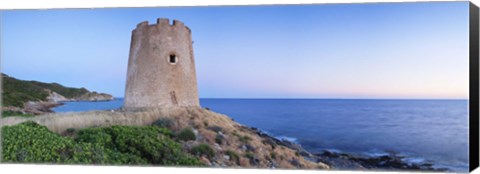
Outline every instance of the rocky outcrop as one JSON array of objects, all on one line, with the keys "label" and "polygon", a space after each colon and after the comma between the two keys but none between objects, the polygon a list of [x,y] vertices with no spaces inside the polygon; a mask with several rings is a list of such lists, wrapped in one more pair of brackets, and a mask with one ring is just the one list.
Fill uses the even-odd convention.
[{"label": "rocky outcrop", "polygon": [[50,109],[57,106],[62,105],[62,103],[47,101],[40,101],[38,102],[30,101],[24,104],[23,112],[26,113],[38,115],[46,113],[52,112],[54,112]]},{"label": "rocky outcrop", "polygon": [[84,94],[80,96],[71,98],[68,98],[64,96],[50,90],[46,89],[49,93],[49,96],[47,97],[47,101],[52,102],[57,102],[55,103],[70,101],[107,101],[114,100],[114,98],[112,95],[104,93],[98,93],[94,91],[92,92],[87,92]]},{"label": "rocky outcrop", "polygon": [[69,101],[69,99],[55,92],[48,90],[47,91],[49,92],[49,96],[47,97],[47,101],[52,102],[58,103],[61,102],[65,101]]},{"label": "rocky outcrop", "polygon": [[68,98],[55,92],[48,89],[44,89],[50,94],[46,97],[46,101],[28,101],[23,104],[23,108],[10,106],[2,107],[2,111],[12,111],[29,114],[39,115],[54,112],[50,109],[57,106],[63,105],[63,102],[78,101],[107,101],[114,100],[114,97],[111,95],[103,93],[92,92],[88,92],[78,97]]},{"label": "rocky outcrop", "polygon": [[428,171],[443,172],[450,170],[446,168],[435,168],[432,163],[425,162],[419,163],[410,163],[403,160],[405,157],[400,155],[396,153],[392,153],[385,155],[373,157],[334,152],[325,150],[321,153],[312,154],[304,149],[301,145],[284,139],[280,140],[269,135],[261,131],[256,128],[250,128],[246,127],[245,129],[249,129],[254,132],[259,136],[264,138],[268,140],[269,144],[276,145],[281,145],[289,148],[294,150],[306,159],[310,161],[325,164],[335,169],[360,170],[404,170],[409,171],[413,170]]},{"label": "rocky outcrop", "polygon": [[103,93],[98,93],[94,91],[95,92],[90,92],[83,95],[79,97],[73,98],[74,101],[107,101],[114,100],[114,97],[112,95]]},{"label": "rocky outcrop", "polygon": [[439,168],[433,167],[433,163],[426,162],[410,163],[403,160],[406,157],[393,153],[387,155],[377,156],[373,157],[334,152],[329,151],[325,151],[314,155],[312,159],[317,161],[326,163],[334,168],[356,170],[390,170],[420,171],[424,171],[445,172],[450,170],[447,168]]}]

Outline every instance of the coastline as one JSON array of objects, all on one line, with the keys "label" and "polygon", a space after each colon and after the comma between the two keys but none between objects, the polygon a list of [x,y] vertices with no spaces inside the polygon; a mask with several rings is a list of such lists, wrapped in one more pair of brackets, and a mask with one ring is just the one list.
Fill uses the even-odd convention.
[{"label": "coastline", "polygon": [[[255,127],[250,127],[236,122],[246,131],[248,131],[261,137],[267,139],[271,142],[287,147],[294,150],[305,159],[315,163],[323,163],[328,165],[335,170],[364,170],[387,171],[395,170],[410,171],[432,171],[436,172],[457,171],[447,167],[436,167],[434,163],[430,162],[410,162],[403,159],[407,158],[397,153],[379,154],[374,156],[362,155],[355,153],[343,152],[329,149],[318,152],[310,152],[303,148],[299,143],[295,142],[295,138],[285,137],[275,137],[275,136]],[[50,115],[62,114],[62,112],[54,113],[47,114]],[[113,111],[116,112],[124,112],[119,109]],[[63,104],[67,102],[79,102],[77,101],[64,101]],[[119,98],[115,98],[112,100],[121,100]],[[93,101],[82,101],[85,102],[95,102]],[[75,112],[80,114],[85,112]],[[229,118],[233,120],[230,116],[226,115]],[[95,101],[99,103],[103,101]]]},{"label": "coastline", "polygon": [[445,172],[451,172],[451,170],[447,168],[435,168],[433,163],[423,162],[414,163],[414,162],[409,163],[402,160],[406,157],[393,153],[386,155],[380,155],[376,157],[359,155],[343,152],[337,152],[333,150],[325,150],[321,153],[311,153],[303,148],[300,144],[286,139],[279,139],[266,133],[258,128],[245,126],[245,128],[249,129],[259,136],[270,139],[276,143],[280,144],[295,150],[303,157],[308,160],[314,162],[321,162],[326,164],[335,170],[364,170],[387,171],[397,170],[412,171],[422,171]]},{"label": "coastline", "polygon": [[117,100],[116,98],[108,98],[104,99],[70,99],[60,100],[38,101],[31,101],[25,102],[23,108],[10,106],[2,107],[2,111],[8,111],[21,114],[27,114],[40,115],[50,113],[55,113],[54,108],[64,105],[68,102],[105,102]]}]

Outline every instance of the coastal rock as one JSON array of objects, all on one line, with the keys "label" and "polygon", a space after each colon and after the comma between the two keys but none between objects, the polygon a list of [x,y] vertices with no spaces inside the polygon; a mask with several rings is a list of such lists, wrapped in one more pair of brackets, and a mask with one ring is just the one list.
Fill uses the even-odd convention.
[{"label": "coastal rock", "polygon": [[250,165],[254,166],[258,166],[260,163],[260,159],[259,158],[255,156],[250,156],[252,157],[247,157],[249,160]]},{"label": "coastal rock", "polygon": [[298,168],[302,168],[303,167],[300,162],[296,159],[292,159],[291,161],[290,159],[290,163]]},{"label": "coastal rock", "polygon": [[90,92],[86,93],[79,97],[74,98],[71,100],[78,101],[107,101],[114,100],[114,97],[112,95],[103,93],[98,93],[94,91],[92,92]]},{"label": "coastal rock", "polygon": [[[47,96],[46,101],[29,101],[25,103],[24,104],[23,108],[24,109],[20,108],[15,109],[18,110],[24,113],[28,113],[36,115],[40,115],[45,113],[49,113],[54,112],[50,109],[57,106],[63,105],[62,101],[63,102],[70,101],[107,101],[112,100],[115,98],[114,97],[108,94],[92,92],[88,92],[79,97],[72,98],[68,98],[62,95],[48,89],[44,90],[47,91],[49,95]],[[16,107],[11,107],[14,108]]]},{"label": "coastal rock", "polygon": [[69,98],[48,89],[44,89],[49,93],[49,96],[47,96],[47,101],[50,102],[57,102],[55,103],[74,101],[107,101],[114,100],[114,98],[112,95],[103,93],[98,93],[94,91],[93,92],[89,92],[89,91],[85,89],[85,93],[77,97],[73,97]]},{"label": "coastal rock", "polygon": [[224,150],[222,148],[219,144],[215,143],[214,146],[216,150],[220,151]]},{"label": "coastal rock", "polygon": [[318,168],[330,169],[330,166],[326,165],[325,163],[319,162],[316,164],[320,167]]},{"label": "coastal rock", "polygon": [[26,103],[25,103],[23,108],[24,112],[29,113],[31,113],[37,115],[45,113],[53,112],[50,108],[62,105],[61,103],[53,102],[42,102],[44,101],[36,102],[30,101]]},{"label": "coastal rock", "polygon": [[47,100],[50,102],[58,103],[63,101],[67,101],[70,100],[65,97],[57,93],[47,89],[48,93],[49,91],[49,96],[47,96]]},{"label": "coastal rock", "polygon": [[269,162],[269,168],[276,169],[274,168],[278,168],[278,164],[273,160]]},{"label": "coastal rock", "polygon": [[315,154],[316,159],[329,165],[335,168],[347,169],[358,170],[370,169],[371,170],[379,169],[388,170],[411,170],[434,171],[449,171],[445,168],[434,168],[432,163],[408,163],[401,160],[405,157],[394,154],[387,155],[376,157],[369,157],[365,156],[353,155],[345,153],[340,153],[325,151],[319,154]]},{"label": "coastal rock", "polygon": [[202,156],[199,158],[200,160],[201,161],[208,166],[211,166],[212,164],[210,161],[210,160],[203,156]]},{"label": "coastal rock", "polygon": [[254,152],[256,151],[256,148],[249,144],[243,145],[245,146],[244,150],[245,148],[245,151]]},{"label": "coastal rock", "polygon": [[[265,138],[262,143],[270,145],[273,149],[276,145],[281,145],[293,149],[307,160],[314,162],[318,162],[319,168],[331,169],[364,170],[410,170],[433,171],[449,171],[445,168],[434,168],[432,163],[407,163],[402,160],[404,157],[395,152],[389,152],[389,155],[374,157],[361,156],[345,153],[340,153],[329,151],[325,151],[319,154],[313,154],[305,150],[301,145],[284,139],[280,140],[267,134],[256,128],[251,128],[245,127],[255,132],[259,136]],[[299,167],[298,161],[291,159],[290,163],[295,166]],[[246,151],[246,145],[241,147]]]}]

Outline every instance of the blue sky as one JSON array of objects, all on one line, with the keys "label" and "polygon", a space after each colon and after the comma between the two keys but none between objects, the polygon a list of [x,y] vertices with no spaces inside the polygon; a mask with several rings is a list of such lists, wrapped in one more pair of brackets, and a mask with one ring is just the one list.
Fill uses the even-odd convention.
[{"label": "blue sky", "polygon": [[432,3],[392,3],[256,6],[148,8],[74,9],[50,10],[18,10],[1,12],[1,34],[2,72],[20,79],[54,82],[73,87],[81,87],[122,97],[124,93],[131,32],[138,23],[147,20],[153,24],[158,17],[182,20],[192,31],[200,98],[468,98],[468,2],[436,2]]}]

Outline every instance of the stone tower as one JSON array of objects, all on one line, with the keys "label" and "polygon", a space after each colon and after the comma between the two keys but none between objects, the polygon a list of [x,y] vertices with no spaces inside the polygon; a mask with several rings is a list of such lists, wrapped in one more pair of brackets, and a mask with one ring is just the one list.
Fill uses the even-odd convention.
[{"label": "stone tower", "polygon": [[168,19],[158,18],[156,24],[149,25],[147,21],[138,24],[132,32],[127,74],[127,81],[123,108],[127,110],[146,108],[171,107],[200,107],[199,102],[191,34],[191,30],[181,22],[175,19],[171,25]]}]

